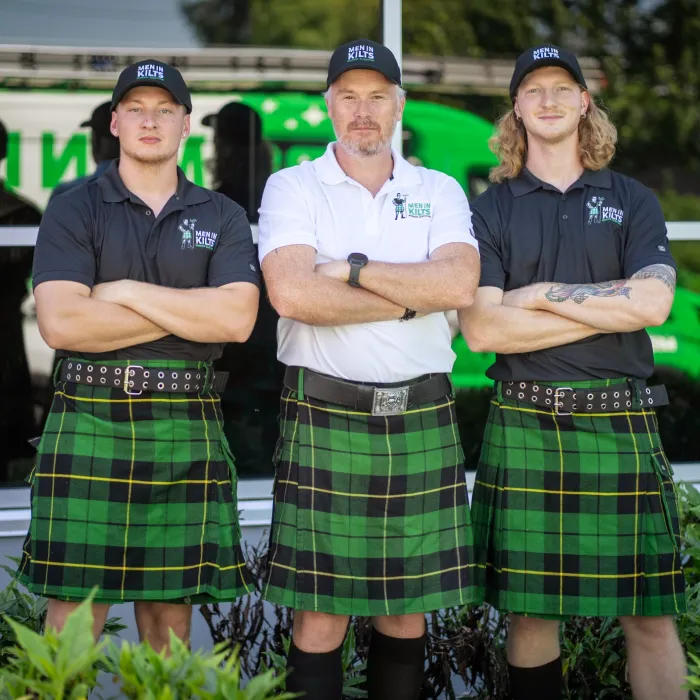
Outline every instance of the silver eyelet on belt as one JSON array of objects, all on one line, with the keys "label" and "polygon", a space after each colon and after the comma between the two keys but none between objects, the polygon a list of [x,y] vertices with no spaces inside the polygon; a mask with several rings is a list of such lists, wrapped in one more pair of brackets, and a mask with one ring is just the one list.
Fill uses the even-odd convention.
[{"label": "silver eyelet on belt", "polygon": [[158,383],[158,389],[161,390],[163,389],[165,385],[163,384],[165,383],[162,382]]},{"label": "silver eyelet on belt", "polygon": [[102,377],[101,379],[100,377],[100,381],[102,384],[106,384],[106,378]]},{"label": "silver eyelet on belt", "polygon": [[102,366],[100,369],[100,370],[102,374],[106,374],[107,370],[107,368],[106,366]]},{"label": "silver eyelet on belt", "polygon": [[173,383],[171,386],[172,390],[177,390],[178,385],[177,383]]},{"label": "silver eyelet on belt", "polygon": [[187,391],[189,390],[190,386],[189,384],[185,384],[184,386],[184,390]]},{"label": "silver eyelet on belt", "polygon": [[67,373],[66,378],[67,380],[71,380],[71,374],[69,373]]},{"label": "silver eyelet on belt", "polygon": [[114,370],[116,375],[121,375],[122,369],[118,367]]}]

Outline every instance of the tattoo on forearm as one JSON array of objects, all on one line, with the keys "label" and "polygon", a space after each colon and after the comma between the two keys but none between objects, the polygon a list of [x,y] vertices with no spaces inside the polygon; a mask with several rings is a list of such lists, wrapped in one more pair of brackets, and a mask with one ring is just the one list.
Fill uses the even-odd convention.
[{"label": "tattoo on forearm", "polygon": [[641,269],[632,276],[631,279],[658,279],[673,293],[675,292],[676,282],[676,271],[671,266],[664,264],[652,264]]},{"label": "tattoo on forearm", "polygon": [[581,304],[588,298],[593,296],[602,297],[624,296],[630,298],[631,287],[625,286],[628,280],[617,280],[592,284],[554,284],[544,295],[549,301],[561,303],[571,299],[577,304]]}]

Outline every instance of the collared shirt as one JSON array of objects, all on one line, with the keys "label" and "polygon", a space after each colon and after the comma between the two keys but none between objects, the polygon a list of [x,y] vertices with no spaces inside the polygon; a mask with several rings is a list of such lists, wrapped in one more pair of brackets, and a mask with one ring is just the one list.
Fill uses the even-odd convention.
[{"label": "collared shirt", "polygon": [[[243,209],[226,197],[190,183],[179,168],[177,190],[156,218],[147,204],[128,190],[122,181],[116,160],[102,176],[53,199],[48,206],[40,225],[34,258],[33,283],[35,287],[46,281],[63,280],[78,282],[92,288],[94,284],[127,279],[181,289],[217,287],[236,282],[248,282],[259,285],[259,270],[250,228]],[[111,352],[82,354],[87,359],[173,359],[210,361],[220,357],[224,343],[199,343],[169,335],[155,341]]]},{"label": "collared shirt", "polygon": [[[597,283],[628,278],[645,266],[657,263],[676,267],[670,252],[665,222],[657,197],[638,181],[609,170],[587,171],[563,193],[524,169],[520,176],[491,187],[473,203],[475,232],[480,244],[482,268],[480,286],[491,286],[507,291],[540,282],[565,283]],[[503,381],[552,380],[577,380],[628,376],[646,379],[653,371],[653,351],[647,330],[596,335],[577,342],[539,351],[498,356],[486,375]]]},{"label": "collared shirt", "polygon": [[101,176],[108,170],[113,160],[101,160],[96,166],[95,170],[92,174],[81,177],[74,180],[58,184],[51,193],[49,201],[54,198]]},{"label": "collared shirt", "polygon": [[[351,252],[365,253],[370,260],[394,263],[425,262],[439,246],[456,242],[477,245],[472,233],[470,209],[464,192],[453,178],[433,170],[412,166],[395,151],[393,174],[375,197],[364,187],[346,175],[335,158],[334,144],[330,144],[324,155],[314,161],[280,171],[271,176],[264,191],[259,223],[259,255],[261,261],[271,250],[290,245],[308,245],[317,250],[317,263],[345,260]],[[405,323],[398,320],[327,327],[313,326],[282,318],[278,327],[278,357],[285,365],[296,365],[348,380],[386,383],[405,380],[429,373],[450,372],[455,358],[451,345],[450,330],[444,313],[435,313]]]}]

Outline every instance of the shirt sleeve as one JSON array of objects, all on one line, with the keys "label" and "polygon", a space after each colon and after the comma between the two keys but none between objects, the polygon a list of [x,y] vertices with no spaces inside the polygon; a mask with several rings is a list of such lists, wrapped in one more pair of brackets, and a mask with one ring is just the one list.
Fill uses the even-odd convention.
[{"label": "shirt sleeve", "polygon": [[485,200],[476,200],[473,210],[473,222],[475,235],[479,244],[481,263],[480,287],[495,287],[504,290],[506,281],[506,272],[504,268],[501,245],[500,227],[491,222],[485,210]]},{"label": "shirt sleeve", "polygon": [[302,186],[297,176],[286,169],[274,174],[269,178],[265,187],[259,212],[258,235],[259,258],[261,262],[268,253],[275,249],[291,245],[309,245],[318,251],[318,244],[313,221]]},{"label": "shirt sleeve", "polygon": [[636,197],[633,198],[623,256],[624,278],[629,278],[644,267],[654,264],[663,264],[671,266],[675,269],[676,265],[670,251],[667,229],[659,201],[653,192],[647,188],[637,184]]},{"label": "shirt sleeve", "polygon": [[249,222],[243,209],[227,198],[222,196],[224,201],[223,206],[222,227],[219,239],[209,261],[208,274],[208,286],[217,287],[236,282],[249,282],[260,287],[260,276],[258,262]]},{"label": "shirt sleeve", "polygon": [[466,196],[462,188],[454,178],[445,175],[444,181],[437,200],[434,205],[435,209],[431,221],[429,237],[429,256],[439,247],[449,243],[466,243],[473,246],[478,252],[479,247],[473,231],[471,210]]},{"label": "shirt sleeve", "polygon": [[47,281],[71,281],[83,284],[91,288],[95,284],[96,268],[96,257],[93,241],[92,218],[79,199],[66,195],[53,200],[47,207],[40,224],[34,254],[32,282],[35,288],[40,284]]}]

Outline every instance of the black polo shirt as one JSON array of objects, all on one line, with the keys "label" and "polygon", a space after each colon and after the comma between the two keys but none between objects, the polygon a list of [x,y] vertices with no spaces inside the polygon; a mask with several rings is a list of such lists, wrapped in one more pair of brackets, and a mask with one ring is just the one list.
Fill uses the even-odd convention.
[{"label": "black polo shirt", "polygon": [[[610,170],[587,171],[564,193],[524,169],[520,176],[493,186],[473,202],[473,222],[481,256],[481,286],[493,286],[507,291],[540,282],[565,283],[594,283],[628,278],[645,266],[658,263],[676,267],[670,253],[666,227],[659,203],[653,192],[635,180]],[[498,356],[486,374],[491,378],[505,381],[552,380],[579,380],[628,376],[646,379],[653,371],[652,343],[645,329],[633,332],[595,335],[587,339],[541,351]]]},{"label": "black polo shirt", "polygon": [[[236,282],[260,283],[258,263],[250,227],[243,209],[225,196],[192,184],[178,167],[178,189],[157,217],[143,201],[128,190],[122,181],[116,160],[103,175],[51,200],[41,222],[34,256],[33,287],[47,281],[63,280],[79,282],[90,287],[99,283],[128,279],[181,289],[217,287]],[[199,343],[169,335],[159,340],[105,353],[60,353],[92,359],[170,359],[212,361],[221,355],[224,344]]]}]

